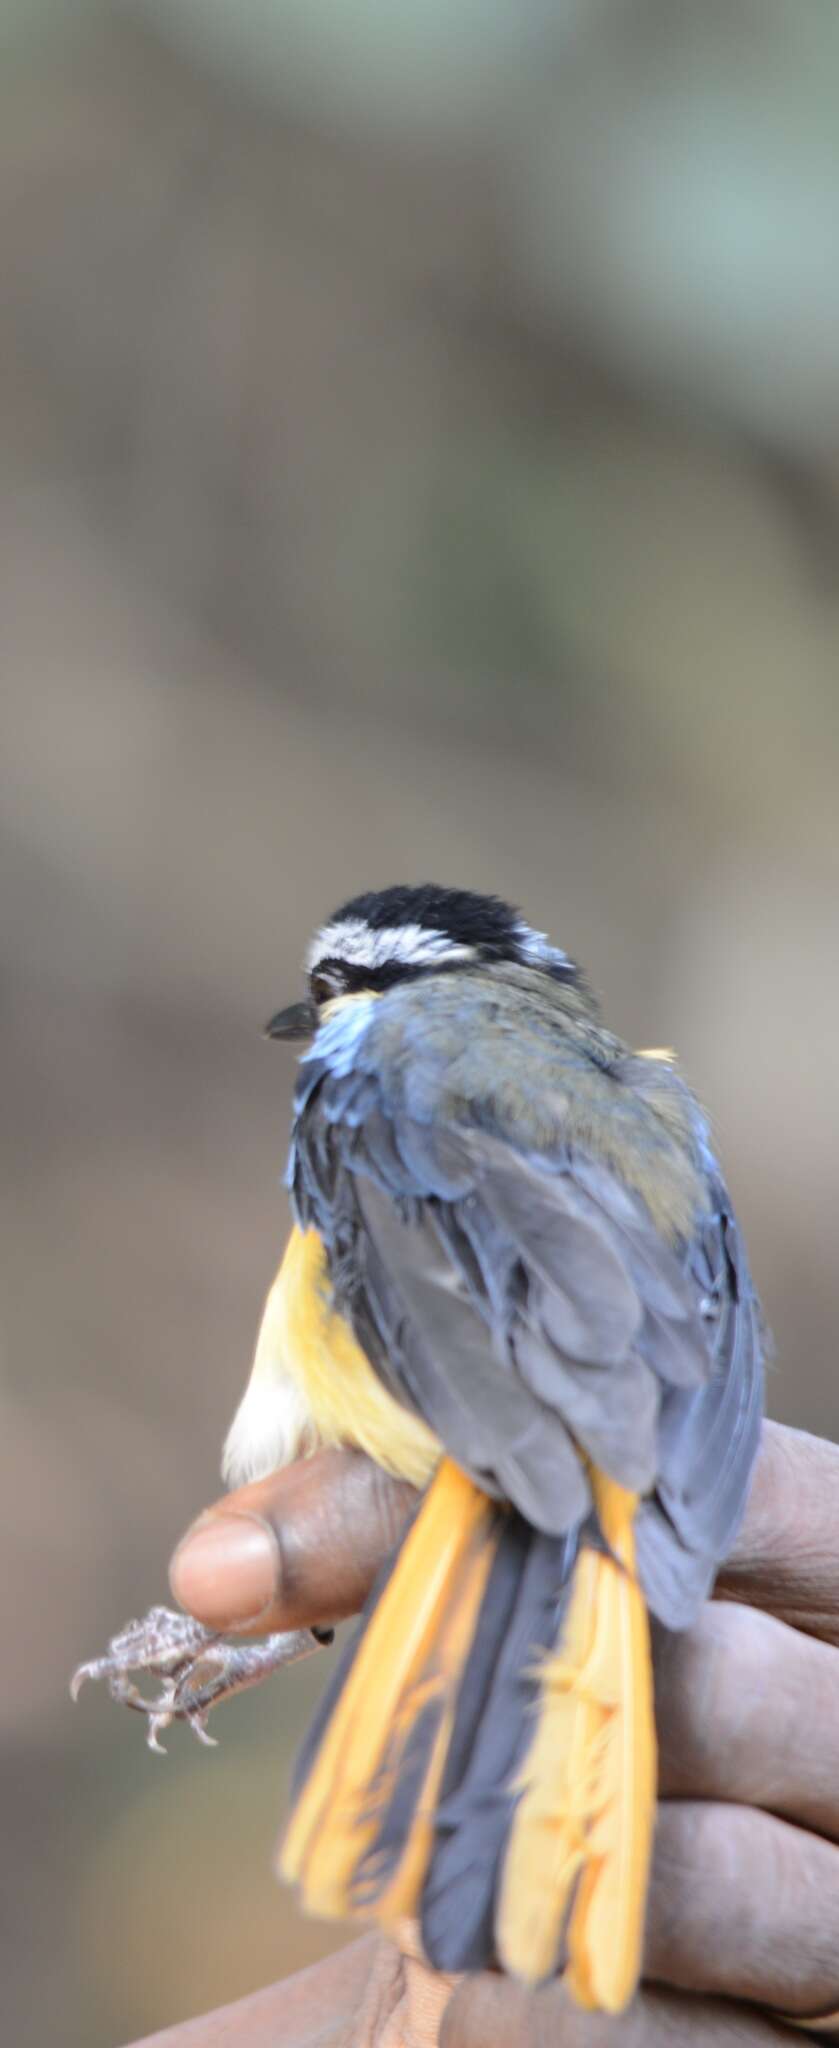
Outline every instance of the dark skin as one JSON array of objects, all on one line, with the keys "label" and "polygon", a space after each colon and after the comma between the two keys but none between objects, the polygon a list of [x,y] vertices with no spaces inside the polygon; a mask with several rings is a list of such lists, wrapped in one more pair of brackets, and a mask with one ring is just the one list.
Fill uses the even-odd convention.
[{"label": "dark skin", "polygon": [[[765,2048],[791,2036],[774,2012],[812,2016],[837,2010],[839,1998],[839,1447],[768,1423],[744,1527],[717,1591],[692,1631],[658,1643],[657,1704],[661,1751],[659,1812],[650,1900],[644,1986],[630,2013],[618,2021],[578,2012],[558,1985],[533,1995],[489,1972],[460,1982],[447,2003],[438,2036],[443,2048],[698,2048]],[[414,1496],[355,1451],[329,1451],[222,1499],[187,1532],[172,1562],[174,1596],[203,1623],[247,1634],[324,1623],[354,1613],[403,1524]],[[250,2048],[379,2048],[403,1983],[398,1954],[382,1939],[370,1935],[301,1977],[262,1992],[224,2014],[172,2029],[158,2039],[169,2048],[207,2048],[222,2042]],[[437,2023],[416,2015],[387,2039],[387,2048],[431,2048]]]}]

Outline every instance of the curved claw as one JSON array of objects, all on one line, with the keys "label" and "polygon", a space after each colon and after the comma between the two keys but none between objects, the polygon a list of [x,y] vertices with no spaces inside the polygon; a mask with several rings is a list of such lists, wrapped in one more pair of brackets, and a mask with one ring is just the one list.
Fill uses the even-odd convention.
[{"label": "curved claw", "polygon": [[77,1702],[82,1686],[86,1681],[94,1676],[94,1665],[89,1662],[79,1666],[73,1674],[69,1683],[69,1690],[72,1701]]},{"label": "curved claw", "polygon": [[206,1727],[206,1722],[203,1716],[194,1715],[187,1712],[185,1717],[194,1735],[205,1747],[219,1747],[218,1739],[210,1735]]},{"label": "curved claw", "polygon": [[150,1710],[146,1738],[148,1748],[156,1754],[166,1756],[168,1752],[165,1747],[159,1740],[159,1732],[167,1729],[171,1725],[172,1717],[169,1711],[157,1712]]}]

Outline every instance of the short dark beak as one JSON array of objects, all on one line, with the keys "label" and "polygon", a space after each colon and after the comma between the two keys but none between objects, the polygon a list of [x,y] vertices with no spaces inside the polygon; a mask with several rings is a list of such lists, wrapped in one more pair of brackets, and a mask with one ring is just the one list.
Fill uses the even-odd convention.
[{"label": "short dark beak", "polygon": [[314,1036],[318,1026],[318,1014],[316,1005],[310,1000],[305,1000],[280,1011],[270,1019],[265,1028],[265,1034],[271,1039],[291,1041],[309,1039]]}]

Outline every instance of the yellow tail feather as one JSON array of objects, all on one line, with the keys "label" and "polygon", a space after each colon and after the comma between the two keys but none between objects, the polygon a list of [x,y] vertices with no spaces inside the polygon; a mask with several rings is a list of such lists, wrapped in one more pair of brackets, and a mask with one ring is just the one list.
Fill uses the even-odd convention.
[{"label": "yellow tail feather", "polygon": [[405,1745],[420,1710],[436,1699],[443,1708],[401,1862],[371,1909],[387,1925],[415,1908],[431,1852],[436,1801],[452,1729],[458,1690],[497,1545],[497,1509],[450,1460],[443,1461],[367,1627],[293,1813],[281,1852],[280,1874],[299,1883],[308,1909],[321,1915],[340,1916],[358,1911],[352,1883],[364,1854],[373,1843],[398,1774]]},{"label": "yellow tail feather", "polygon": [[585,1549],[577,1565],[558,1655],[547,1657],[539,1668],[540,1700],[535,1734],[517,1783],[520,1794],[503,1868],[497,1920],[497,1939],[501,1963],[525,1982],[539,1983],[557,1968],[564,1935],[568,1959],[565,1982],[579,2004],[615,2013],[625,2008],[639,1978],[656,1787],[656,1757],[649,1630],[645,1603],[634,1576],[634,1497],[598,1473],[591,1474],[599,1519],[613,1556]]}]

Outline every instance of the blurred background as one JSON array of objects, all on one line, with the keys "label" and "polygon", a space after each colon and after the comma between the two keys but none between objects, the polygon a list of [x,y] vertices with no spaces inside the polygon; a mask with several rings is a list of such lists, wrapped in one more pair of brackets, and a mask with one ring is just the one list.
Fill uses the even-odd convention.
[{"label": "blurred background", "polygon": [[293,1056],[260,1040],[262,1019],[295,994],[308,930],[351,889],[424,877],[499,890],[585,962],[614,1027],[639,1044],[674,1043],[711,1109],[778,1345],[770,1402],[777,1416],[839,1435],[835,1305],[839,822],[839,13],[826,0],[356,0],[4,0],[0,14],[0,502],[4,1152],[0,1390],[5,1558],[0,1716],[6,1784],[1,1965],[8,2041],[107,2048],[268,1982],[346,1937],[302,1922],[270,1875],[290,1755],[324,1672],[309,1666],[225,1711],[212,1756],[175,1730],[167,1763],[147,1756],[140,1727],[92,1689],[70,1707],[68,1672],[165,1591],[165,1562],[181,1529],[218,1489],[219,1446],[245,1377],[261,1302],[288,1224],[281,1188]]}]

